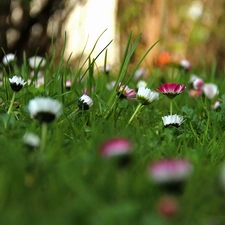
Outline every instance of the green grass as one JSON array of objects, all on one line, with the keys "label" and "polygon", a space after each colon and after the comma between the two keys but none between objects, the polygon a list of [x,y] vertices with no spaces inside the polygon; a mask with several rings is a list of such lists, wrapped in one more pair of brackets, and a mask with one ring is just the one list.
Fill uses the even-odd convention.
[{"label": "green grass", "polygon": [[[210,69],[195,68],[187,73],[177,68],[173,68],[173,76],[169,76],[172,69],[168,68],[167,72],[154,68],[149,79],[146,80],[153,91],[161,85],[162,81],[186,84],[186,90],[174,99],[173,112],[184,116],[185,122],[178,128],[172,127],[164,128],[161,117],[169,114],[169,98],[160,94],[160,99],[144,107],[129,125],[127,124],[139,102],[126,99],[120,99],[116,92],[116,87],[111,91],[106,88],[107,81],[116,80],[116,85],[122,82],[130,87],[135,87],[136,83],[132,78],[145,56],[140,61],[135,69],[130,71],[129,64],[133,53],[138,46],[139,36],[133,44],[130,35],[120,68],[119,74],[114,74],[113,69],[108,77],[102,72],[96,68],[95,61],[90,54],[85,65],[78,66],[75,72],[67,64],[60,60],[58,67],[54,65],[49,57],[43,71],[45,82],[43,86],[36,88],[32,82],[15,95],[20,107],[14,108],[12,114],[6,115],[13,94],[8,79],[14,75],[20,75],[25,79],[30,78],[30,70],[25,54],[23,66],[13,66],[10,71],[2,65],[3,83],[0,89],[0,97],[2,101],[0,112],[0,224],[10,225],[15,224],[49,225],[74,224],[112,225],[116,224],[127,225],[202,224],[210,224],[214,222],[220,224],[225,224],[224,206],[225,193],[220,184],[220,174],[221,166],[224,162],[225,98],[222,91],[225,85],[222,72],[216,75],[216,63],[212,64]],[[158,212],[157,207],[158,202],[161,197],[168,194],[163,191],[149,179],[147,172],[148,165],[158,159],[183,157],[189,160],[193,165],[193,172],[185,185],[183,194],[176,196],[179,207],[177,214],[171,218],[165,218]],[[43,153],[39,148],[30,151],[21,140],[26,132],[33,132],[41,137],[41,127],[39,123],[31,118],[27,109],[28,101],[37,96],[48,96],[58,100],[63,103],[63,112],[60,117],[48,126],[46,147]],[[124,168],[119,167],[115,160],[111,159],[107,160],[100,158],[99,147],[105,140],[115,137],[124,137],[130,139],[134,145],[131,164]],[[215,98],[210,100],[202,96],[198,98],[190,98],[188,92],[190,88],[188,83],[192,72],[200,77],[205,74],[204,80],[217,84],[221,93]],[[77,109],[77,102],[84,88],[88,88],[94,104],[89,110],[76,112],[73,116],[68,116]],[[209,107],[218,98],[221,103],[219,110],[213,110]],[[67,79],[73,79],[71,89],[67,91],[64,85]],[[33,81],[36,81],[40,67],[34,73]]]}]

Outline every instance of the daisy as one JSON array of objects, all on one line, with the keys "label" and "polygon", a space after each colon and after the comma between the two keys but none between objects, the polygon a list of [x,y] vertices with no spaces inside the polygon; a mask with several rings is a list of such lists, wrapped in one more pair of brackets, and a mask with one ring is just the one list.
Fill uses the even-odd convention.
[{"label": "daisy", "polygon": [[163,84],[159,87],[156,89],[160,92],[165,95],[169,98],[172,99],[184,91],[186,87],[184,85],[172,83],[167,83]]},{"label": "daisy", "polygon": [[109,75],[111,70],[112,70],[112,66],[108,64],[104,65],[106,66],[102,66],[101,65],[100,70],[107,75]]},{"label": "daisy", "polygon": [[191,63],[186,59],[182,59],[184,60],[181,60],[179,64],[181,65],[179,66],[185,70],[185,71],[189,71],[191,68]]},{"label": "daisy", "polygon": [[165,159],[154,162],[149,166],[148,171],[150,176],[154,182],[159,183],[167,183],[181,181],[185,180],[190,174],[192,172],[192,168],[191,163],[184,159],[177,159],[173,158],[175,159]]},{"label": "daisy", "polygon": [[27,82],[25,82],[22,78],[17,76],[13,76],[12,78],[9,78],[11,89],[12,87],[13,93],[13,94],[9,109],[8,108],[7,114],[10,114],[13,106],[14,100],[15,102],[16,93],[20,91]]},{"label": "daisy", "polygon": [[199,78],[196,78],[192,83],[194,89],[197,90],[202,90],[204,86],[204,82],[203,79]]},{"label": "daisy", "polygon": [[100,152],[101,156],[105,158],[109,158],[115,156],[127,154],[131,153],[133,146],[130,140],[123,138],[115,138],[108,140],[103,143],[100,147]]},{"label": "daisy", "polygon": [[13,78],[9,78],[10,84],[11,87],[14,92],[19,92],[27,82],[26,82],[21,78],[23,77],[15,76],[11,77]]},{"label": "daisy", "polygon": [[200,79],[197,75],[193,74],[190,76],[189,83],[192,84],[196,79]]},{"label": "daisy", "polygon": [[135,99],[136,95],[136,91],[135,90],[130,88],[127,86],[119,84],[118,89],[117,87],[117,92],[119,96],[119,97],[124,98],[131,99]]},{"label": "daisy", "polygon": [[219,93],[219,90],[216,84],[210,83],[206,83],[208,84],[204,84],[203,89],[202,89],[204,94],[207,98],[212,99]]},{"label": "daisy", "polygon": [[137,85],[137,88],[143,87],[146,88],[147,86],[147,82],[143,80],[140,80],[138,81],[136,87]]},{"label": "daisy", "polygon": [[71,88],[72,83],[71,80],[66,80],[65,86],[67,90],[70,90]]},{"label": "daisy", "polygon": [[37,69],[39,66],[39,68],[43,68],[46,64],[46,62],[45,58],[38,56],[34,56],[32,57],[31,57],[28,59],[29,65],[32,69]]},{"label": "daisy", "polygon": [[148,105],[149,104],[155,100],[157,100],[159,98],[159,94],[157,92],[153,91],[152,92],[149,88],[139,87],[138,92],[137,91],[136,97],[139,102],[139,103],[135,111],[128,122],[129,125],[133,119],[144,105]]},{"label": "daisy", "polygon": [[29,132],[30,133],[26,133],[23,137],[23,143],[28,146],[34,148],[36,148],[40,146],[41,141],[38,135],[37,135],[33,133]]},{"label": "daisy", "polygon": [[185,159],[177,158],[179,159],[173,158],[175,159],[165,159],[154,162],[148,167],[148,173],[151,179],[157,184],[162,185],[162,187],[167,189],[169,191],[180,191],[185,180],[189,177],[191,173],[193,168],[189,161]]},{"label": "daisy", "polygon": [[172,106],[173,108],[172,104],[173,104],[172,102],[174,97],[175,97],[184,91],[186,87],[184,85],[172,83],[167,83],[163,84],[159,87],[157,89],[158,91],[167,96],[170,100],[170,115],[172,115]]},{"label": "daisy", "polygon": [[30,113],[31,118],[33,118],[39,121],[39,122],[42,126],[41,148],[40,151],[43,152],[45,148],[46,143],[47,131],[47,124],[54,121],[61,113],[62,109],[62,104],[57,100],[53,99],[49,97],[37,97],[29,101],[28,105],[28,109]]},{"label": "daisy", "polygon": [[31,118],[33,118],[37,120],[41,123],[50,123],[60,115],[62,110],[62,104],[57,100],[53,99],[49,97],[37,97],[29,101],[28,105],[28,109],[30,113]]},{"label": "daisy", "polygon": [[127,165],[131,160],[131,154],[133,150],[133,145],[131,141],[125,138],[119,137],[117,138],[113,138],[108,140],[104,142],[100,145],[99,150],[101,157],[107,159],[115,159],[117,163],[120,167],[123,167]]},{"label": "daisy", "polygon": [[211,108],[214,109],[218,109],[220,106],[220,101],[218,100],[213,104],[212,103]]},{"label": "daisy", "polygon": [[192,89],[191,92],[193,92],[188,94],[193,97],[200,96],[202,94],[209,99],[213,99],[219,92],[218,86],[216,84],[212,83],[204,83],[204,80],[194,75],[192,75],[190,81],[195,91],[196,90],[197,90],[196,94]]},{"label": "daisy", "polygon": [[92,98],[85,94],[84,94],[79,98],[78,103],[78,108],[80,109],[87,110],[93,105],[93,101]]},{"label": "daisy", "polygon": [[138,90],[137,94],[136,95],[137,100],[143,105],[147,105],[154,101],[155,99],[156,101],[159,97],[159,94],[157,92],[151,91],[151,89],[143,87],[139,87]]},{"label": "daisy", "polygon": [[184,116],[180,116],[176,114],[172,115],[170,115],[162,117],[163,123],[165,128],[166,127],[167,127],[171,125],[177,127],[178,127],[184,122],[183,117]]},{"label": "daisy", "polygon": [[10,53],[4,56],[2,61],[5,66],[6,66],[10,65],[14,60],[15,62],[16,56],[12,53]]},{"label": "daisy", "polygon": [[146,77],[146,73],[147,74],[145,69],[141,68],[140,67],[137,71],[136,69],[135,75],[134,73],[133,79],[136,81],[140,79],[141,78],[142,78]]}]

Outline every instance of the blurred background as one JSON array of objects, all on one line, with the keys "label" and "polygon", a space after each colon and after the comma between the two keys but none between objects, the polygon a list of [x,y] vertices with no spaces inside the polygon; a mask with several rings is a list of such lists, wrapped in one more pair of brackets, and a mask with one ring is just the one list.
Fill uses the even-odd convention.
[{"label": "blurred background", "polygon": [[[85,52],[89,53],[101,33],[107,29],[98,42],[99,46],[96,50],[94,57],[112,40],[114,41],[110,45],[107,56],[109,64],[118,64],[121,59],[123,53],[130,33],[132,30],[132,40],[136,39],[141,32],[142,35],[132,60],[132,64],[138,62],[148,48],[156,41],[161,38],[161,40],[148,55],[144,63],[145,66],[151,67],[156,56],[160,51],[165,51],[170,53],[174,61],[178,61],[185,58],[189,60],[193,66],[198,66],[204,61],[205,65],[210,65],[216,61],[219,69],[225,71],[225,0],[219,0],[215,1],[207,0],[171,0],[169,1],[163,0],[55,0],[0,0],[0,44],[1,48],[0,55],[1,60],[7,53],[15,53],[18,59],[18,62],[22,62],[25,51],[27,58],[36,55],[43,56],[50,55],[54,53],[56,57],[56,64],[62,52],[63,46],[67,38],[65,56],[65,61],[71,56],[71,64],[75,63],[85,46]],[[103,63],[104,55],[99,63]]]}]

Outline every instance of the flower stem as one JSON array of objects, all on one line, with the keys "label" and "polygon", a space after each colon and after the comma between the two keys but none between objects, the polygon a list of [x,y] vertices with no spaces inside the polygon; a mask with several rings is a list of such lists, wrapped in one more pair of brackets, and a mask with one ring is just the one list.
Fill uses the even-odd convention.
[{"label": "flower stem", "polygon": [[142,103],[139,103],[139,104],[136,109],[135,111],[128,122],[127,126],[128,125],[132,122],[132,121],[135,116],[136,114],[137,116],[137,114],[141,108],[142,107]]},{"label": "flower stem", "polygon": [[41,146],[40,151],[43,152],[45,148],[47,135],[47,130],[48,126],[47,128],[47,123],[42,123],[42,129],[41,142]]},{"label": "flower stem", "polygon": [[172,115],[173,102],[173,99],[170,99],[170,115]]},{"label": "flower stem", "polygon": [[10,106],[7,112],[7,114],[10,114],[15,100],[16,92],[13,92],[12,100],[11,101]]}]

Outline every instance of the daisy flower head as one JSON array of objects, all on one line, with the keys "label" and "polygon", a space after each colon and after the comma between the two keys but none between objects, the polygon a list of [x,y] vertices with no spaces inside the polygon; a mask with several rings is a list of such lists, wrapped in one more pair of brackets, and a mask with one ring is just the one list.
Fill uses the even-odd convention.
[{"label": "daisy flower head", "polygon": [[156,89],[160,92],[165,95],[169,98],[172,99],[176,96],[183,92],[184,91],[186,87],[184,85],[172,83],[167,83],[163,84],[159,87]]},{"label": "daisy flower head", "polygon": [[87,110],[93,105],[93,101],[92,98],[85,94],[84,94],[79,98],[78,103],[79,110],[80,109]]},{"label": "daisy flower head", "polygon": [[116,164],[121,168],[127,166],[131,161],[132,154],[131,154],[133,150],[133,145],[131,141],[125,138],[121,137],[116,137],[118,138],[114,138],[107,140],[100,145],[99,151],[102,158],[107,159],[115,160]]},{"label": "daisy flower head", "polygon": [[115,156],[127,154],[130,154],[132,150],[133,146],[130,140],[127,140],[129,139],[118,137],[120,138],[113,138],[106,141],[100,146],[100,153],[103,158],[109,158]]},{"label": "daisy flower head", "polygon": [[202,88],[204,95],[209,99],[213,99],[218,93],[219,95],[219,90],[217,85],[212,83],[206,83],[208,84],[204,84],[203,89]]},{"label": "daisy flower head", "polygon": [[31,132],[26,133],[23,137],[23,143],[28,146],[34,148],[36,148],[40,146],[41,141],[38,135],[35,134]]},{"label": "daisy flower head", "polygon": [[186,59],[182,59],[179,64],[181,65],[179,66],[185,70],[185,71],[189,71],[191,68],[191,63]]},{"label": "daisy flower head", "polygon": [[193,169],[191,164],[188,160],[180,158],[173,158],[171,159],[165,159],[153,162],[148,168],[148,173],[151,179],[157,184],[161,185],[169,191],[179,191],[180,193],[183,184],[190,175]]},{"label": "daisy flower head", "polygon": [[183,116],[180,116],[176,114],[172,115],[170,115],[162,117],[163,122],[164,126],[165,127],[172,126],[179,127],[184,121]]},{"label": "daisy flower head", "polygon": [[200,78],[196,78],[192,83],[194,89],[197,90],[202,90],[202,89],[204,86],[204,80]]},{"label": "daisy flower head", "polygon": [[147,74],[145,69],[141,68],[140,67],[137,71],[136,69],[135,75],[134,73],[133,79],[136,81],[140,79],[141,78],[142,78],[146,77],[146,73]]},{"label": "daisy flower head", "polygon": [[119,84],[118,89],[117,87],[117,92],[120,97],[123,98],[131,99],[135,99],[136,95],[136,91],[135,90],[130,88],[127,86]]},{"label": "daisy flower head", "polygon": [[9,78],[10,84],[11,87],[14,92],[19,92],[27,82],[26,82],[21,78],[23,77],[15,76],[11,77],[13,78]]},{"label": "daisy flower head", "polygon": [[43,68],[46,64],[46,62],[45,58],[44,58],[40,56],[33,56],[28,59],[29,66],[33,69],[37,69],[39,66],[39,68]]},{"label": "daisy flower head", "polygon": [[53,121],[54,121],[54,119],[58,118],[61,113],[62,109],[62,104],[57,100],[53,99],[49,97],[37,97],[35,98],[30,100],[28,104],[28,109],[30,113],[31,118],[33,118],[37,120],[41,123],[49,123]]},{"label": "daisy flower head", "polygon": [[2,61],[5,66],[7,66],[11,64],[11,63],[15,61],[16,57],[13,53],[10,53],[4,56]]},{"label": "daisy flower head", "polygon": [[147,85],[147,82],[143,80],[140,80],[138,81],[136,87],[137,85],[137,88],[141,87],[145,87],[146,89]]},{"label": "daisy flower head", "polygon": [[106,66],[101,66],[100,68],[101,72],[103,72],[107,75],[109,75],[111,70],[112,70],[112,66],[109,64],[104,65]]},{"label": "daisy flower head", "polygon": [[67,81],[66,79],[65,86],[67,90],[70,90],[72,84],[71,80],[68,79]]},{"label": "daisy flower head", "polygon": [[190,84],[194,84],[193,83],[196,79],[200,79],[197,75],[193,74],[191,74],[189,81]]},{"label": "daisy flower head", "polygon": [[136,95],[137,100],[143,105],[147,105],[154,101],[155,99],[156,101],[159,97],[159,94],[157,92],[153,91],[151,91],[151,89],[143,87],[139,87],[138,90],[137,94]]},{"label": "daisy flower head", "polygon": [[220,106],[220,101],[219,100],[215,101],[212,105],[211,103],[211,108],[214,109],[218,109]]}]

